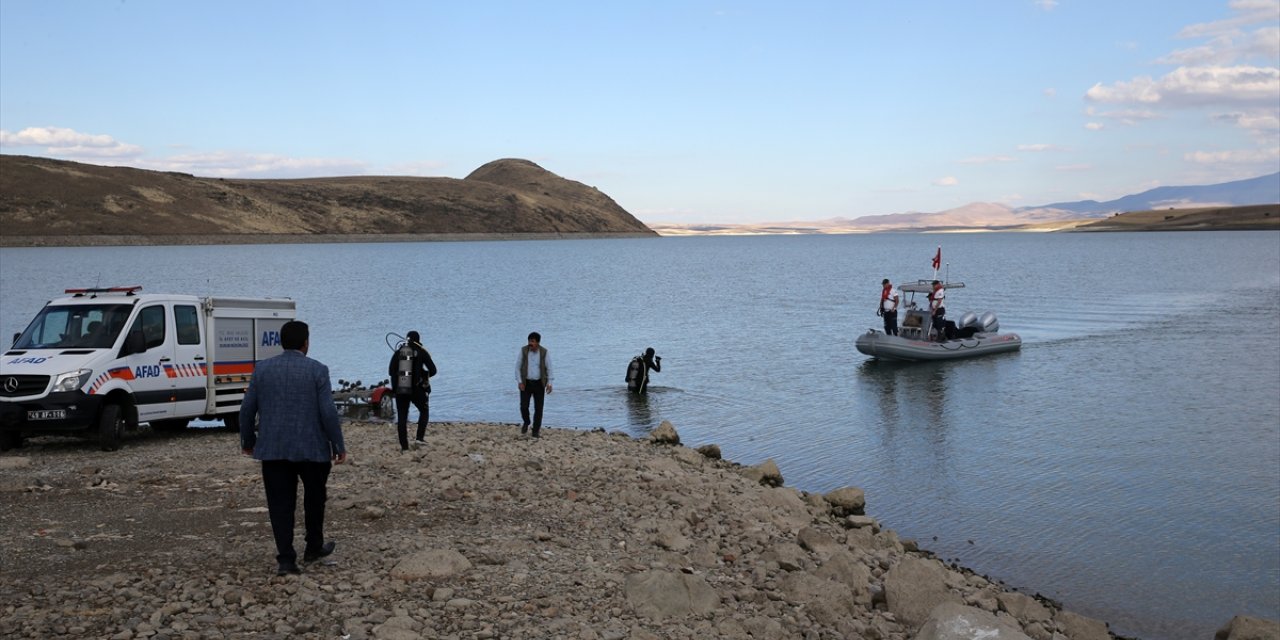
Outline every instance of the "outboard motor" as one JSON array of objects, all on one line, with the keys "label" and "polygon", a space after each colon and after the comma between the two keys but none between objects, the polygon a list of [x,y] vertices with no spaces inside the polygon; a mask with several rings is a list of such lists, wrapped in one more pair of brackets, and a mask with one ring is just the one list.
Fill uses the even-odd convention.
[{"label": "outboard motor", "polygon": [[957,322],[957,326],[962,329],[973,326],[977,326],[978,318],[977,314],[969,310],[960,316]]},{"label": "outboard motor", "polygon": [[999,322],[994,312],[988,311],[982,314],[979,318],[978,321],[982,331],[986,333],[996,333],[999,329]]}]

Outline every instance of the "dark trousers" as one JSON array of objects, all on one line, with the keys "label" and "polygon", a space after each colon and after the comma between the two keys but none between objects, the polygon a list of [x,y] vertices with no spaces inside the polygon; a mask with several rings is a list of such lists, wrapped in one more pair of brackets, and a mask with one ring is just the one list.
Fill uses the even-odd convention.
[{"label": "dark trousers", "polygon": [[303,501],[306,550],[317,551],[324,546],[323,526],[327,491],[326,486],[332,463],[305,461],[267,460],[262,462],[262,473],[272,531],[277,549],[277,562],[296,562],[297,556],[293,543],[298,480],[302,482],[304,493]]},{"label": "dark trousers", "polygon": [[[545,392],[545,386],[541,380],[529,380],[524,383],[524,387],[521,393],[521,415],[525,426],[532,424],[533,435],[539,434],[542,421]],[[530,421],[529,402],[532,397],[534,407],[534,412],[532,422]]]},{"label": "dark trousers", "polygon": [[417,408],[419,413],[417,427],[416,440],[424,440],[429,417],[429,396],[425,391],[419,390],[407,395],[396,394],[395,398],[397,413],[397,431],[400,445],[402,450],[408,448],[407,431],[407,423],[410,404]]},{"label": "dark trousers", "polygon": [[945,307],[940,307],[933,312],[932,321],[936,336],[937,341],[944,341],[948,338],[945,333]]},{"label": "dark trousers", "polygon": [[897,310],[891,311],[883,311],[882,313],[884,324],[884,331],[886,335],[898,335],[898,331]]}]

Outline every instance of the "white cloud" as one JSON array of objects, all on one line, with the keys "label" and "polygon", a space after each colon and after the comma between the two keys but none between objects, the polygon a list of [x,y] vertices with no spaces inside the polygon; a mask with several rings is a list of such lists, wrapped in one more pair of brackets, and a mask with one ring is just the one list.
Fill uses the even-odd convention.
[{"label": "white cloud", "polygon": [[1059,3],[1055,0],[1036,0],[1035,4],[1045,11],[1052,11]]},{"label": "white cloud", "polygon": [[233,178],[295,178],[358,175],[367,173],[367,165],[354,160],[329,158],[296,158],[272,154],[254,154],[227,152],[211,152],[170,156],[165,158],[140,162],[139,167],[156,170],[189,173],[200,176]]},{"label": "white cloud", "polygon": [[447,163],[440,161],[420,161],[416,162],[403,163],[386,166],[385,170],[388,175],[421,176],[431,177],[440,175],[440,170],[446,167]]},{"label": "white cloud", "polygon": [[1059,145],[1040,143],[1034,144],[1021,144],[1016,147],[1018,151],[1028,152],[1066,151],[1066,148]]},{"label": "white cloud", "polygon": [[1280,0],[1233,0],[1227,5],[1238,14],[1225,20],[1195,24],[1184,28],[1177,36],[1184,38],[1195,38],[1212,37],[1236,33],[1240,28],[1253,24],[1274,22],[1280,18]]},{"label": "white cloud", "polygon": [[[29,127],[16,132],[0,129],[0,147],[8,149],[39,148],[49,157],[98,164],[109,161],[113,164],[160,171],[173,171],[211,177],[265,178],[299,178],[366,174],[368,167],[364,163],[348,159],[324,158],[296,158],[280,155],[219,152],[182,154],[149,159],[141,146],[120,142],[109,135],[82,133],[69,128],[53,127]],[[436,168],[430,163],[421,163],[415,166],[422,170]]]},{"label": "white cloud", "polygon": [[1260,132],[1263,131],[1280,130],[1280,113],[1272,111],[1255,111],[1251,112],[1238,112],[1217,114],[1213,116],[1214,120],[1231,124],[1242,128]]},{"label": "white cloud", "polygon": [[[1233,124],[1246,131],[1264,148],[1276,148],[1278,140],[1276,133],[1280,126],[1280,33],[1280,0],[1233,0],[1228,4],[1233,13],[1228,19],[1186,26],[1177,34],[1179,38],[1204,40],[1193,46],[1176,50],[1156,60],[1158,64],[1176,65],[1163,76],[1139,76],[1126,81],[1095,84],[1084,93],[1087,101],[1099,104],[1135,105],[1141,108],[1097,111],[1091,107],[1085,111],[1090,118],[1107,118],[1129,125],[1164,116],[1156,109],[1213,110],[1219,113],[1204,113],[1213,121]],[[1193,152],[1184,156],[1190,162],[1211,162],[1213,158],[1221,158],[1223,162],[1246,162],[1259,156],[1257,150]]]},{"label": "white cloud", "polygon": [[1089,116],[1105,118],[1117,121],[1123,124],[1130,125],[1136,124],[1138,121],[1151,120],[1164,117],[1163,115],[1149,109],[1120,109],[1116,110],[1102,111],[1091,106],[1086,108],[1085,114]]},{"label": "white cloud", "polygon": [[1238,54],[1230,50],[1206,44],[1201,46],[1178,50],[1156,59],[1156,63],[1178,65],[1212,65],[1227,64],[1236,59]]},{"label": "white cloud", "polygon": [[1073,164],[1071,165],[1062,165],[1055,167],[1055,170],[1061,172],[1075,172],[1090,171],[1094,168],[1089,164]]},{"label": "white cloud", "polygon": [[986,164],[999,163],[1016,162],[1018,159],[1012,156],[999,155],[993,156],[978,156],[966,158],[959,161],[962,164]]},{"label": "white cloud", "polygon": [[1099,131],[1104,129],[1105,125],[1101,123],[1095,122],[1089,122],[1084,125],[1086,129],[1093,131]]},{"label": "white cloud", "polygon": [[0,129],[0,147],[18,148],[29,147],[43,147],[48,154],[71,159],[90,158],[116,158],[138,156],[144,152],[140,146],[119,142],[109,135],[81,133],[69,128],[47,127],[29,127],[15,133]]},{"label": "white cloud", "polygon": [[1047,88],[1043,90],[1043,94],[1048,98],[1052,98],[1056,97],[1057,91],[1055,88]]},{"label": "white cloud", "polygon": [[1108,86],[1097,83],[1086,92],[1086,100],[1101,103],[1169,104],[1173,106],[1193,106],[1217,104],[1246,104],[1253,103],[1274,104],[1280,93],[1280,69],[1241,65],[1232,67],[1211,66],[1191,67],[1179,67],[1157,81],[1145,76],[1136,78],[1129,82],[1118,82]]},{"label": "white cloud", "polygon": [[1280,68],[1268,68],[1249,66],[1228,67],[1179,67],[1165,77],[1161,83],[1164,94],[1173,102],[1191,104],[1250,102],[1261,102],[1273,105],[1280,94]]},{"label": "white cloud", "polygon": [[1128,82],[1117,82],[1109,86],[1103,86],[1102,83],[1097,83],[1086,92],[1085,98],[1095,102],[1116,103],[1159,103],[1160,97],[1155,81],[1145,75]]},{"label": "white cloud", "polygon": [[932,184],[936,186],[942,186],[946,187],[955,186],[959,184],[959,180],[952,176],[947,176],[934,180]]},{"label": "white cloud", "polygon": [[1198,151],[1185,154],[1183,159],[1189,162],[1201,164],[1274,164],[1275,160],[1280,160],[1280,148],[1273,147],[1269,148],[1246,150],[1208,151]]}]

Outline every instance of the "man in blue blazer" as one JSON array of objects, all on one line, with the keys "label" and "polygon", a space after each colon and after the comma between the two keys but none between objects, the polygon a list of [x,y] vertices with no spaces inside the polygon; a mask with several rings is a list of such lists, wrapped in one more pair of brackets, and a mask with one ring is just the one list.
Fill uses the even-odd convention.
[{"label": "man in blue blazer", "polygon": [[333,463],[342,464],[347,458],[340,422],[333,400],[328,367],[306,356],[309,349],[309,326],[297,320],[283,324],[280,338],[284,353],[257,363],[239,412],[242,452],[260,461],[270,520],[277,550],[278,575],[300,574],[293,542],[298,480],[302,482],[304,493],[305,548],[302,561],[310,562],[332,554],[336,544],[324,540],[323,530],[327,480]]}]

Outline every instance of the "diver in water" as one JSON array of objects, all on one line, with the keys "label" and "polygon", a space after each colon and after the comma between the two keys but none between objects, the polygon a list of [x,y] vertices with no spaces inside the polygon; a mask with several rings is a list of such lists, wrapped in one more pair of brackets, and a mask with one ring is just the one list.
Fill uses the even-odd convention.
[{"label": "diver in water", "polygon": [[661,357],[655,355],[655,350],[650,346],[642,356],[637,356],[629,363],[626,379],[629,391],[639,394],[646,392],[649,381],[648,374],[650,370],[657,372],[661,372]]}]

